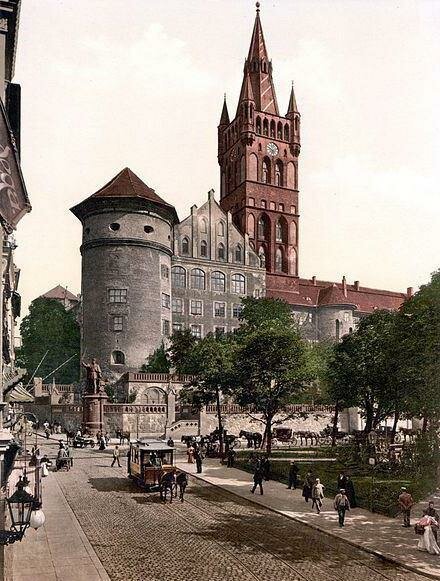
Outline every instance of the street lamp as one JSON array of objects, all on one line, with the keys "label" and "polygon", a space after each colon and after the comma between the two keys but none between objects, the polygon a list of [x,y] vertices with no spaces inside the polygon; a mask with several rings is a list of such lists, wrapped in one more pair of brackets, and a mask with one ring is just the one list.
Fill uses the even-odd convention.
[{"label": "street lamp", "polygon": [[18,540],[21,541],[27,528],[29,527],[31,520],[31,514],[33,509],[35,500],[32,494],[24,490],[28,483],[27,478],[20,477],[16,486],[17,490],[6,500],[9,510],[12,524],[10,530],[0,530],[0,545],[7,545],[13,543]]}]

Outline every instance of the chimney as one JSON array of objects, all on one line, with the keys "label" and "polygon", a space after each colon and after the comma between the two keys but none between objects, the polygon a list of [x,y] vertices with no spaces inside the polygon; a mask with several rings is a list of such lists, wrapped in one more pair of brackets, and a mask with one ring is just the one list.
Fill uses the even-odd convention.
[{"label": "chimney", "polygon": [[413,287],[408,287],[407,290],[407,297],[410,298],[412,297],[414,293],[413,291]]},{"label": "chimney", "polygon": [[342,288],[344,296],[347,297],[347,290],[346,279],[345,274],[342,279]]},{"label": "chimney", "polygon": [[354,287],[356,291],[359,291],[359,281],[354,281]]},{"label": "chimney", "polygon": [[316,275],[312,276],[312,282],[313,286],[316,286],[316,276],[314,276]]}]

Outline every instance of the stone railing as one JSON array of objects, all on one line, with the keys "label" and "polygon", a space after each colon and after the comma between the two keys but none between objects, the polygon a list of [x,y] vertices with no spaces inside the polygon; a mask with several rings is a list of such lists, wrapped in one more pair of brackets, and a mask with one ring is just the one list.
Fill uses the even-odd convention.
[{"label": "stone railing", "polygon": [[122,413],[127,414],[167,414],[167,404],[147,404],[143,405],[133,404],[104,404],[104,413],[107,414],[117,413],[120,414]]},{"label": "stone railing", "polygon": [[[298,404],[294,404],[286,407],[283,413],[330,413],[334,412],[334,407],[326,405]],[[221,414],[238,414],[255,413],[251,407],[243,407],[236,404],[221,404]],[[211,414],[217,414],[217,405],[206,405],[206,413]]]},{"label": "stone railing", "polygon": [[129,372],[128,375],[127,380],[131,382],[136,381],[152,383],[186,383],[191,382],[192,376],[188,375],[184,375],[161,373],[132,372]]}]

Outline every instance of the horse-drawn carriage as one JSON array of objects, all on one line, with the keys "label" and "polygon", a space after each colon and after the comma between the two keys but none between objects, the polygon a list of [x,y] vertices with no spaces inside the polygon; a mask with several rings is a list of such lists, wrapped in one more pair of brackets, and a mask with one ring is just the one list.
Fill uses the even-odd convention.
[{"label": "horse-drawn carriage", "polygon": [[76,448],[83,448],[89,446],[92,448],[96,447],[95,446],[95,440],[90,436],[85,435],[81,436],[78,435],[74,437],[73,442],[73,447]]},{"label": "horse-drawn carriage", "polygon": [[161,440],[138,440],[130,444],[128,459],[128,476],[148,492],[153,492],[157,491],[161,493],[161,498],[166,499],[167,491],[169,491],[172,501],[173,494],[177,495],[177,487],[180,487],[180,499],[183,500],[183,495],[187,482],[186,473],[179,470],[175,467],[175,448],[167,445],[167,443]]}]

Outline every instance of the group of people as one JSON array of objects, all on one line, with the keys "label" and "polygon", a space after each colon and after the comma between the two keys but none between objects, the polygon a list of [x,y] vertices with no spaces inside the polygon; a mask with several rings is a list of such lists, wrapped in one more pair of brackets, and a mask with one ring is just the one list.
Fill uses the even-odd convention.
[{"label": "group of people", "polygon": [[[433,501],[430,501],[427,508],[423,512],[422,517],[416,522],[414,527],[415,533],[421,536],[417,546],[418,549],[434,555],[440,555],[440,548],[438,544],[438,532],[440,524],[440,516],[436,509]],[[413,497],[406,487],[402,487],[398,500],[398,504],[400,512],[403,516],[403,527],[407,528],[411,527],[411,512],[412,508],[415,504]]]},{"label": "group of people", "polygon": [[52,422],[47,421],[46,419],[43,425],[44,430],[46,438],[47,439],[49,439],[50,435],[59,434],[63,433],[62,432],[62,427],[60,423],[56,421]]},{"label": "group of people", "polygon": [[107,432],[104,433],[98,430],[96,434],[96,439],[99,450],[105,450],[108,446],[108,445],[110,438],[110,434]]}]

